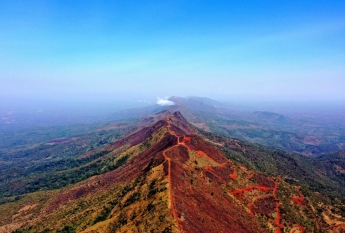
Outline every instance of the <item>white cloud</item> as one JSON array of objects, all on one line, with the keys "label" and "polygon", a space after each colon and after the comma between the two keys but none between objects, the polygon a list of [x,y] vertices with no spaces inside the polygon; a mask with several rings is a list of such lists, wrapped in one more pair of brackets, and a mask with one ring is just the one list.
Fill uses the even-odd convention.
[{"label": "white cloud", "polygon": [[157,101],[155,102],[159,105],[164,106],[174,105],[174,102],[171,101],[167,99],[164,99],[157,97]]}]

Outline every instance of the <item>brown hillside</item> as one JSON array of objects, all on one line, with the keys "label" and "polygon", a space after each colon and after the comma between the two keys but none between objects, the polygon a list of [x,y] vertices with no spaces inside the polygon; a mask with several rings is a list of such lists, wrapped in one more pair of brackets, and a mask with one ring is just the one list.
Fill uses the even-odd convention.
[{"label": "brown hillside", "polygon": [[[228,160],[220,151],[195,133],[193,128],[178,111],[169,115],[164,111],[160,120],[156,117],[142,121],[143,125],[149,125],[106,147],[115,163],[126,157],[126,162],[118,168],[102,175],[94,176],[74,185],[48,193],[30,194],[16,203],[9,203],[2,206],[0,210],[6,210],[10,217],[2,222],[1,232],[10,232],[18,227],[25,232],[55,232],[68,229],[83,232],[213,232],[341,232],[342,222],[330,220],[328,224],[324,219],[330,215],[322,215],[316,211],[316,205],[311,198],[304,196],[300,189],[284,182],[279,178],[268,177]],[[21,208],[26,203],[26,208]]]}]

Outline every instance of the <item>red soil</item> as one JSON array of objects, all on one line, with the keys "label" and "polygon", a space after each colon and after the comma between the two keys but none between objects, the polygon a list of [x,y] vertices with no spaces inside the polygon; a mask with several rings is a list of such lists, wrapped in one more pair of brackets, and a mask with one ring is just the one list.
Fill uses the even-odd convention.
[{"label": "red soil", "polygon": [[298,197],[291,197],[292,201],[298,205],[299,206],[304,208],[308,208],[309,209],[313,216],[314,220],[316,223],[318,227],[318,229],[321,229],[321,226],[319,220],[318,220],[316,215],[312,209],[313,208],[308,207],[302,203],[305,199],[305,198],[302,193],[300,188],[298,189],[299,195]]},{"label": "red soil", "polygon": [[275,222],[276,226],[277,224],[276,233],[281,233],[281,228],[284,228],[284,225],[281,224],[281,220],[280,207],[279,209],[280,205],[279,201],[277,197],[278,182],[275,182],[275,186],[273,190],[273,195],[276,201],[276,211],[277,217]]},{"label": "red soil", "polygon": [[[276,198],[274,198],[275,195],[273,192],[273,197],[272,194],[264,195],[254,197],[248,205],[248,208],[252,217],[255,217],[255,212],[267,215],[271,213],[275,210],[277,213],[277,219],[275,223],[278,227],[277,232],[280,232],[280,227],[282,226],[280,223],[279,202],[277,202]],[[239,201],[244,202],[241,195],[242,195],[247,192],[250,192],[256,189],[265,192],[275,191],[273,190],[275,189],[261,185],[256,185],[254,186],[250,186],[235,190],[229,191],[235,196],[236,196]],[[231,173],[230,176],[232,175]]]},{"label": "red soil", "polygon": [[171,178],[171,162],[170,158],[168,158],[166,154],[167,150],[171,149],[170,147],[163,152],[163,154],[165,158],[168,162],[168,181],[170,186],[169,190],[169,194],[171,207],[171,211],[174,218],[176,222],[178,229],[179,232],[181,232],[181,228],[180,227],[179,222],[175,208],[174,204],[173,195],[172,185]]},{"label": "red soil", "polygon": [[305,199],[302,193],[301,192],[300,188],[298,191],[299,191],[299,196],[297,197],[291,197],[292,201],[296,203],[298,205],[302,207],[306,207],[302,204],[302,201],[306,200]]},{"label": "red soil", "polygon": [[249,186],[241,189],[235,190],[230,191],[231,193],[235,195],[242,194],[245,192],[249,192],[253,190],[254,189],[258,189],[265,192],[272,190],[270,188],[258,185],[256,186]]},{"label": "red soil", "polygon": [[251,204],[255,204],[252,209],[252,211],[258,213],[263,214],[268,216],[273,212],[275,211],[276,206],[276,202],[274,198],[271,194],[267,194],[267,195],[260,196],[256,198],[255,197]]},{"label": "red soil", "polygon": [[178,144],[181,144],[183,142],[183,138],[182,137],[178,137]]},{"label": "red soil", "polygon": [[253,211],[253,204],[255,203],[250,203],[248,206],[248,207],[250,211],[250,215],[253,217],[255,217],[255,215]]},{"label": "red soil", "polygon": [[219,150],[214,147],[210,144],[205,141],[201,138],[199,136],[193,135],[190,141],[184,141],[185,145],[191,150],[193,151],[197,151],[201,156],[205,156],[206,157],[211,161],[219,164],[223,164],[227,162],[228,160],[225,156],[221,154]]},{"label": "red soil", "polygon": [[268,187],[273,189],[275,186],[275,182],[272,180],[261,174],[255,174],[254,178],[256,182],[263,186]]},{"label": "red soil", "polygon": [[[182,135],[178,132],[170,125],[174,124],[174,119],[169,121],[168,128],[170,134],[178,137],[177,144],[164,150],[163,156],[167,162],[165,168],[167,172],[168,180],[170,188],[169,193],[170,197],[171,211],[175,220],[178,224],[178,232],[229,232],[229,228],[233,232],[245,233],[254,232],[264,232],[259,223],[248,214],[246,216],[246,211],[228,195],[224,194],[224,187],[217,182],[225,183],[229,179],[229,173],[234,173],[232,166],[222,154],[203,140],[197,136],[188,136]],[[190,169],[193,165],[201,156],[204,157],[214,164],[214,166],[205,166],[201,169]],[[178,158],[181,152],[186,156],[188,151],[197,151],[196,159],[187,165],[185,159],[182,160]],[[190,182],[191,177],[194,177],[192,182]],[[198,206],[198,212],[194,212]],[[187,150],[181,150],[182,147]]]},{"label": "red soil", "polygon": [[[107,150],[113,149],[114,150],[119,148],[129,143],[131,147],[141,143],[152,135],[152,127],[146,127],[132,134],[125,138],[118,141],[117,141],[110,146],[107,146],[106,149]],[[167,126],[167,122],[161,120],[157,122],[154,127],[156,131],[162,127]]]},{"label": "red soil", "polygon": [[[175,164],[172,159],[171,163],[176,165],[171,167],[171,179],[175,204],[175,209],[178,217],[180,215],[184,217],[178,218],[182,231],[181,232],[195,233],[198,232],[233,232],[240,233],[261,232],[265,232],[257,222],[257,220],[252,219],[250,215],[246,213],[242,206],[237,203],[228,195],[224,194],[224,188],[217,182],[217,178],[214,173],[203,169],[199,170],[193,170],[194,178],[193,183],[189,182],[190,176],[184,178],[180,175],[185,173],[191,175],[191,171],[186,170],[184,165]],[[205,172],[206,176],[201,175]]]},{"label": "red soil", "polygon": [[232,178],[234,180],[238,179],[237,178],[237,173],[235,169],[233,173],[229,175],[231,179]]},{"label": "red soil", "polygon": [[220,164],[219,167],[222,168],[226,168],[226,163],[222,163],[224,164]]},{"label": "red soil", "polygon": [[[198,136],[191,135],[186,122],[172,117],[165,121],[160,121],[154,126],[137,132],[123,140],[114,143],[110,149],[117,149],[125,144],[135,145],[141,142],[161,127],[167,127],[168,131],[160,141],[119,168],[100,176],[93,177],[80,184],[72,190],[62,191],[48,209],[52,211],[67,202],[91,194],[100,189],[106,190],[109,186],[125,183],[145,173],[152,167],[162,164],[169,186],[168,192],[172,215],[175,220],[178,231],[191,233],[202,232],[234,232],[238,233],[265,232],[258,220],[254,217],[257,210],[261,208],[261,202],[250,202],[248,206],[250,213],[246,211],[240,203],[224,192],[225,185],[220,185],[232,180],[238,180],[238,174],[242,169],[236,171],[231,163],[215,148]],[[240,195],[255,189],[264,192],[273,191],[271,184],[263,178],[259,178],[259,184],[241,189],[230,191],[240,200]],[[202,156],[212,162],[213,166],[207,166],[196,169],[190,169],[194,162],[187,164],[191,159],[189,155],[191,151],[197,152],[196,160]],[[279,218],[276,222],[280,225],[279,202],[276,206]],[[182,128],[177,127],[175,123],[179,123]],[[264,204],[270,200],[262,201]]]},{"label": "red soil", "polygon": [[304,205],[300,202],[304,200],[304,197],[293,197],[291,198],[293,202],[294,202],[298,205],[302,207],[304,207]]},{"label": "red soil", "polygon": [[207,155],[207,154],[202,151],[198,150],[200,151],[197,151],[199,156],[203,156],[207,157],[210,161],[215,162],[217,162],[212,158]]},{"label": "red soil", "polygon": [[[230,162],[228,162],[227,161],[215,167],[207,166],[203,167],[206,171],[206,176],[208,176],[210,178],[215,178],[220,182],[225,184],[227,179],[225,178],[227,169],[226,164]],[[191,141],[191,137],[183,137],[185,138],[183,139],[188,138],[187,140],[183,140],[182,144],[181,142],[180,144],[184,146],[189,150],[192,151],[196,151],[197,153],[196,158],[195,156],[194,162],[195,162],[202,156],[208,159],[210,162],[218,164],[217,163],[212,157],[211,157],[207,155],[204,151],[200,150],[192,150],[194,149],[198,149],[194,147],[192,148],[191,149],[191,145],[189,142]],[[192,168],[193,164],[193,162],[192,161],[189,165],[189,168]]]},{"label": "red soil", "polygon": [[[216,177],[215,178],[221,183],[226,183],[226,181],[218,175],[213,172],[211,171],[213,170],[207,170],[206,172],[206,176],[210,178]],[[213,169],[210,167],[209,167],[209,168]]]},{"label": "red soil", "polygon": [[253,170],[249,170],[250,174],[245,177],[248,179],[252,179],[250,178],[254,177],[255,174]]},{"label": "red soil", "polygon": [[[145,140],[152,135],[153,131],[152,132],[152,127],[146,127],[134,133],[123,139],[119,140],[112,144],[108,145],[105,147],[101,149],[94,150],[79,157],[81,158],[85,158],[89,157],[98,152],[116,150],[122,147],[127,144],[131,147],[137,145],[141,143]],[[166,121],[160,120],[154,126],[155,130],[157,130],[167,125]],[[125,150],[123,149],[116,151],[119,153]]]},{"label": "red soil", "polygon": [[[66,189],[61,191],[52,202],[48,204],[47,211],[48,213],[53,211],[71,201],[90,195],[94,194],[95,190],[105,190],[109,187],[115,184],[120,184],[125,183],[139,176],[144,172],[145,168],[149,166],[153,160],[152,166],[156,166],[164,162],[164,158],[161,152],[177,143],[177,138],[171,138],[171,134],[166,133],[161,140],[151,147],[153,149],[147,150],[133,158],[132,162],[127,163],[115,170],[109,172],[102,175],[92,177],[79,183],[77,187]],[[160,154],[161,156],[154,157],[155,154]]]},{"label": "red soil", "polygon": [[[238,233],[265,232],[255,214],[263,214],[272,219],[271,213],[278,214],[273,224],[277,227],[275,232],[279,233],[284,226],[281,222],[280,205],[277,195],[278,183],[266,177],[251,170],[248,171],[244,165],[239,165],[244,169],[235,168],[233,164],[215,148],[198,136],[192,134],[185,120],[170,115],[166,120],[157,122],[155,126],[141,130],[126,138],[115,143],[107,149],[117,149],[125,144],[135,145],[141,142],[161,127],[167,127],[168,131],[157,143],[119,168],[103,175],[93,177],[80,183],[72,189],[61,191],[48,208],[48,213],[70,201],[89,195],[100,189],[106,190],[110,186],[122,184],[134,179],[148,171],[153,167],[162,164],[168,181],[169,188],[168,192],[172,215],[175,220],[178,231],[191,233],[202,232],[234,232]],[[252,186],[230,191],[241,203],[236,200],[225,192],[226,182],[236,180],[233,184],[240,185],[243,177],[242,173],[247,174],[248,184]],[[190,169],[194,163],[189,156],[191,151],[197,153],[195,161],[202,156],[212,162],[212,166],[205,166],[194,169]],[[299,205],[305,200],[301,192],[298,197],[293,197],[292,201]],[[316,220],[316,215],[312,212],[319,228],[321,224]],[[249,211],[243,208],[244,204],[248,206]],[[301,230],[306,228],[295,224]]]},{"label": "red soil", "polygon": [[264,186],[258,185],[254,188],[256,188],[262,191],[266,192],[270,190],[272,189]]},{"label": "red soil", "polygon": [[254,187],[252,186],[250,187],[246,187],[242,189],[234,190],[230,191],[232,194],[236,196],[237,195],[245,193],[243,192],[248,192],[252,191]]}]

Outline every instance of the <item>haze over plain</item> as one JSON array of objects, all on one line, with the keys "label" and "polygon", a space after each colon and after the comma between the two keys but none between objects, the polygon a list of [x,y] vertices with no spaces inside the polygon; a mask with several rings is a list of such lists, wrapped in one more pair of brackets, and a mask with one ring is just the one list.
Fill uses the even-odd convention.
[{"label": "haze over plain", "polygon": [[345,228],[345,42],[345,1],[287,1],[255,0],[209,1],[203,0],[177,1],[86,1],[0,0],[0,214],[0,232],[197,232],[278,232],[343,232]]},{"label": "haze over plain", "polygon": [[8,106],[41,105],[53,105],[59,103],[68,103],[74,106],[103,104],[109,106],[115,103],[137,103],[156,102],[156,97],[179,96],[203,96],[226,101],[257,101],[334,103],[344,101],[345,76],[345,19],[344,15],[345,5],[343,1],[171,1],[56,1],[13,1],[5,0],[0,2],[0,94],[2,105]]}]

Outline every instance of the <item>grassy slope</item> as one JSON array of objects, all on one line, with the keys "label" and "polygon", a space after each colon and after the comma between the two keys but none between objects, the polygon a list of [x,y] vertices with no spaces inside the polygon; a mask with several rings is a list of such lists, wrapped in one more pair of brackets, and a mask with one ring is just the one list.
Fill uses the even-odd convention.
[{"label": "grassy slope", "polygon": [[332,165],[336,161],[344,167],[345,156],[340,156],[336,157],[333,155],[325,156],[314,158],[310,158],[300,155],[284,151],[244,142],[235,139],[231,139],[209,133],[208,132],[200,131],[200,133],[210,140],[219,143],[225,142],[224,146],[219,146],[219,147],[229,159],[242,163],[255,170],[260,171],[273,176],[281,176],[288,182],[292,184],[296,184],[307,187],[316,192],[319,192],[325,195],[330,196],[333,200],[340,199],[344,202],[345,188],[343,181],[344,173],[337,173]]},{"label": "grassy slope", "polygon": [[[56,197],[60,193],[68,192],[72,187],[77,188],[79,184],[73,185],[59,190],[49,191],[43,191],[22,195],[20,199],[13,202],[0,205],[0,212],[8,214],[0,216],[0,231],[8,227],[17,227],[22,225],[24,232],[38,231],[39,232],[46,230],[52,231],[60,229],[73,229],[78,231],[91,232],[124,232],[128,231],[135,232],[134,229],[140,230],[144,232],[155,229],[159,232],[174,232],[173,224],[173,219],[168,211],[168,204],[167,181],[164,175],[163,166],[159,165],[153,169],[153,171],[144,176],[140,176],[122,184],[114,183],[105,189],[93,190],[93,194],[84,196],[71,201],[63,207],[51,212],[49,210]],[[119,153],[118,150],[110,152],[99,159],[115,164],[119,161],[123,163],[129,162],[145,150],[151,145],[155,144],[166,133],[166,129],[161,129],[153,134],[149,139],[129,148],[125,145],[126,149]],[[13,222],[12,216],[18,216]],[[124,213],[129,213],[125,217]]]}]

